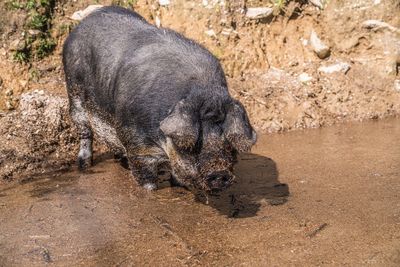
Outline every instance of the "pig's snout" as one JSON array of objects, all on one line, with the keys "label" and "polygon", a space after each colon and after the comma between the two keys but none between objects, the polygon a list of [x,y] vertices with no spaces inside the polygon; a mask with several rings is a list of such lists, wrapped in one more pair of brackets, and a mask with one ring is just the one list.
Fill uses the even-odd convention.
[{"label": "pig's snout", "polygon": [[234,178],[233,174],[227,171],[223,171],[219,172],[214,172],[208,175],[206,178],[207,185],[211,191],[220,191],[230,186],[233,182]]}]

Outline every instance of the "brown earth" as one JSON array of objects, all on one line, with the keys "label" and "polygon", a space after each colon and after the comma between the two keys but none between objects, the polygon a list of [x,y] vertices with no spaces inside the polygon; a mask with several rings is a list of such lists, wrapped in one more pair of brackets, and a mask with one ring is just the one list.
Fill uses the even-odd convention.
[{"label": "brown earth", "polygon": [[399,202],[400,120],[391,120],[361,124],[346,124],[334,127],[282,134],[262,135],[252,154],[243,155],[235,171],[238,176],[237,184],[219,197],[210,198],[207,206],[204,199],[182,189],[166,186],[155,192],[146,192],[133,182],[128,172],[110,159],[106,154],[96,155],[96,165],[84,174],[73,170],[48,172],[38,175],[28,175],[17,181],[2,185],[0,192],[0,266],[152,266],[373,266],[400,266],[400,207]]},{"label": "brown earth", "polygon": [[[30,33],[29,23],[31,16],[28,10],[6,8],[8,3],[26,3],[26,0],[8,0],[0,3],[0,8],[4,14],[0,23],[0,77],[3,83],[0,89],[0,109],[6,110],[16,108],[22,92],[38,89],[60,95],[66,95],[60,57],[62,44],[69,31],[77,23],[69,18],[76,11],[84,8],[90,4],[118,4],[133,8],[154,24],[158,18],[162,26],[172,28],[205,45],[220,59],[228,77],[232,94],[244,103],[254,124],[259,130],[272,132],[329,125],[340,121],[374,119],[398,114],[400,109],[400,76],[399,72],[400,58],[400,0],[379,1],[367,0],[348,1],[331,0],[322,11],[305,1],[288,1],[281,11],[275,12],[275,16],[266,19],[252,20],[245,16],[245,10],[250,7],[271,6],[269,1],[196,1],[174,0],[167,6],[160,6],[156,0],[127,1],[123,0],[87,1],[54,1],[49,31],[57,45],[53,54],[41,60],[33,59],[27,64],[20,64],[13,61],[14,50]],[[323,60],[314,53],[310,45],[309,39],[312,29],[330,49],[330,56]],[[331,65],[339,62],[349,64],[350,70],[325,75],[317,68]],[[388,23],[392,28],[379,27],[370,30],[362,26],[364,21],[373,19]],[[311,80],[301,80],[305,73]],[[396,88],[395,81],[399,84]]]}]

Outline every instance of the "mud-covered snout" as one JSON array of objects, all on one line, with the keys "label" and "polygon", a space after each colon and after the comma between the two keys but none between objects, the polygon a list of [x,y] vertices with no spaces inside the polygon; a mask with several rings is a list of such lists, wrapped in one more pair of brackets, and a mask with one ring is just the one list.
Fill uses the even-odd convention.
[{"label": "mud-covered snout", "polygon": [[205,181],[206,187],[206,191],[217,192],[221,191],[227,188],[232,184],[235,177],[234,177],[233,173],[232,173],[228,171],[221,171],[217,172],[213,172],[206,176]]}]

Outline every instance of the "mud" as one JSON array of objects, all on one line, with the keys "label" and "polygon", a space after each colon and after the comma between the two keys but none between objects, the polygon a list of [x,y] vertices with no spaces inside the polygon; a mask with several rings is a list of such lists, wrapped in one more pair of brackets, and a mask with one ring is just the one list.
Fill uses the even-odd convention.
[{"label": "mud", "polygon": [[77,151],[77,147],[78,139],[77,132],[69,116],[67,99],[62,97],[53,96],[46,94],[41,90],[22,94],[19,108],[15,111],[3,114],[0,118],[0,136],[2,136],[0,143],[0,179],[10,180],[23,173],[35,174],[50,169],[58,170],[68,168],[75,158]]},{"label": "mud", "polygon": [[361,124],[346,124],[335,127],[278,134],[262,135],[252,154],[243,155],[235,169],[238,179],[237,184],[223,194],[209,199],[209,204],[205,205],[205,199],[181,188],[170,188],[167,182],[162,183],[160,190],[149,193],[138,187],[130,177],[128,172],[106,154],[95,154],[95,166],[85,173],[79,173],[74,165],[70,170],[49,171],[36,175],[28,175],[12,182],[2,182],[0,189],[0,260],[2,266],[111,266],[274,266],[347,265],[398,266],[400,262],[400,207],[399,202],[400,120],[393,119]]}]

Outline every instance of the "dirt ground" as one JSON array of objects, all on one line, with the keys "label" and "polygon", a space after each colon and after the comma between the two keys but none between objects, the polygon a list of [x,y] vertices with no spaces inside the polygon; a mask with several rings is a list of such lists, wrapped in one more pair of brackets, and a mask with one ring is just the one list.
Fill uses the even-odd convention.
[{"label": "dirt ground", "polygon": [[[32,28],[33,16],[44,8],[28,8],[30,0],[7,0],[0,3],[0,9],[3,15],[0,21],[0,109],[6,112],[18,107],[21,93],[34,90],[42,90],[52,94],[65,95],[65,87],[60,55],[63,42],[70,31],[78,22],[71,19],[74,12],[85,9],[89,4],[117,4],[134,9],[152,23],[171,28],[193,39],[207,47],[221,62],[228,78],[232,94],[244,103],[256,128],[264,132],[278,132],[301,128],[313,128],[345,121],[357,121],[398,115],[400,108],[400,14],[400,0],[344,0],[319,1],[326,4],[322,10],[305,0],[281,1],[287,3],[279,8],[268,0],[257,1],[249,0],[230,1],[218,0],[191,1],[183,0],[171,0],[168,5],[160,5],[158,0],[84,0],[80,1],[64,0],[44,0],[35,2],[50,3],[50,11],[47,20],[50,24],[41,32]],[[310,37],[313,30],[330,51],[329,56],[323,59],[319,58],[312,47]],[[272,16],[261,19],[252,19],[246,16],[247,9],[255,7],[271,7],[275,10]],[[55,49],[45,58],[37,58],[37,51],[44,48],[38,44],[41,34],[54,41]],[[324,68],[331,67],[337,64],[345,64],[347,68],[331,73],[323,72]],[[25,51],[29,59],[26,63],[16,63],[15,57]],[[378,21],[378,26],[364,26],[370,20]]]},{"label": "dirt ground", "polygon": [[128,172],[103,153],[95,155],[96,165],[84,174],[74,169],[40,174],[2,185],[0,191],[0,261],[2,266],[39,266],[47,264],[57,266],[319,266],[400,266],[400,207],[399,202],[400,120],[392,119],[362,124],[349,124],[321,129],[279,134],[262,135],[252,154],[243,155],[235,171],[239,178],[237,184],[219,197],[210,198],[207,206],[205,199],[181,188],[171,188],[165,184],[160,190],[149,193],[138,187],[129,176]]}]

